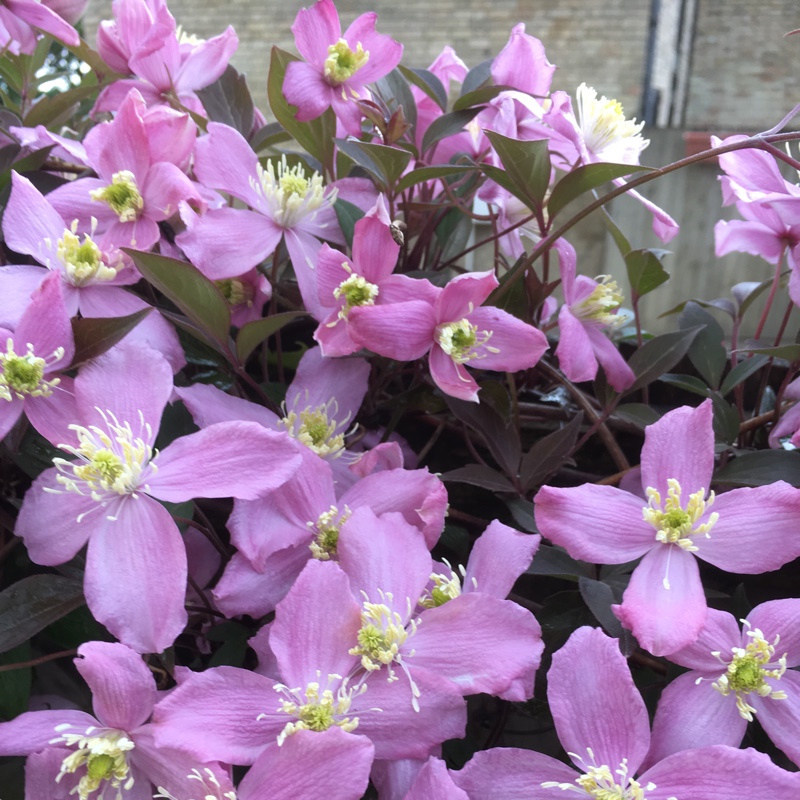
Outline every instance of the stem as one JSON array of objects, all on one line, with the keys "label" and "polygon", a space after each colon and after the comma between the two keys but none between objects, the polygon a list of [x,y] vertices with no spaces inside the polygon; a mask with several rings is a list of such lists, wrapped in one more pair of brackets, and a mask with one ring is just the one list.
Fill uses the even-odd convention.
[{"label": "stem", "polygon": [[73,648],[74,649],[64,650],[24,662],[13,663],[13,664],[0,665],[0,673],[37,666],[44,663],[61,658],[74,656],[77,655],[77,649]]},{"label": "stem", "polygon": [[758,323],[754,336],[755,341],[760,339],[762,333],[774,300],[780,280],[782,269],[781,269],[786,249],[785,247],[777,263],[772,285],[763,311]]}]

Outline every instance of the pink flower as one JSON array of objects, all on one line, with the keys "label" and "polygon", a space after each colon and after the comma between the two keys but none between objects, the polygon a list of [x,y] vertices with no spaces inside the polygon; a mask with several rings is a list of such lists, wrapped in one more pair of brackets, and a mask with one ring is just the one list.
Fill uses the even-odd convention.
[{"label": "pink flower", "polygon": [[740,745],[749,722],[757,718],[767,735],[796,763],[800,765],[800,673],[790,668],[800,665],[800,599],[784,599],[763,603],[749,613],[741,630],[732,614],[709,608],[706,623],[696,642],[670,655],[669,660],[691,669],[671,682],[662,693],[653,724],[653,738],[647,760],[653,762],[685,749],[712,744]]},{"label": "pink flower", "polygon": [[[92,691],[94,715],[71,709],[27,712],[7,723],[0,723],[0,755],[30,755],[27,770],[26,799],[31,800],[51,800],[55,797],[79,795],[83,797],[111,797],[133,800],[152,797],[155,787],[163,787],[179,797],[195,796],[197,784],[189,777],[199,762],[179,750],[155,746],[152,726],[148,722],[158,695],[152,674],[140,656],[121,643],[89,642],[79,647],[75,665]],[[215,763],[205,762],[203,771],[227,791],[232,789],[225,770]],[[60,786],[65,794],[57,794]]]},{"label": "pink flower", "polygon": [[610,486],[585,485],[572,488],[543,487],[534,499],[536,523],[543,536],[566,548],[572,557],[602,564],[624,563],[644,556],[632,575],[621,605],[614,607],[615,613],[645,648],[655,655],[671,654],[696,640],[705,624],[707,608],[695,556],[729,572],[755,574],[776,569],[800,555],[800,537],[785,536],[785,530],[800,527],[800,491],[781,481],[764,487],[735,489],[717,497],[709,491],[714,463],[714,439],[711,400],[706,400],[698,408],[683,407],[673,410],[646,430],[641,462],[643,496],[638,496]]},{"label": "pink flower", "polygon": [[252,422],[222,423],[174,441],[161,452],[153,449],[163,410],[173,390],[171,368],[157,351],[116,347],[81,370],[75,381],[76,422],[64,434],[60,448],[76,460],[55,459],[55,466],[40,475],[26,494],[17,522],[16,533],[24,539],[32,561],[53,566],[68,561],[88,542],[84,589],[90,610],[117,638],[141,652],[160,652],[171,644],[185,626],[186,553],[179,531],[168,511],[157,500],[180,503],[195,497],[255,497],[287,479],[300,463],[292,443]]},{"label": "pink flower", "polygon": [[479,307],[499,284],[493,271],[459,275],[439,292],[433,304],[420,299],[383,306],[359,306],[351,309],[348,317],[350,334],[354,341],[376,353],[401,361],[415,360],[430,351],[430,369],[433,380],[442,391],[452,396],[477,402],[478,385],[465,369],[466,364],[482,369],[515,372],[534,366],[548,346],[545,336],[537,329],[494,307]]},{"label": "pink flower", "polygon": [[[38,33],[42,32],[62,41],[68,46],[77,47],[80,43],[80,38],[76,30],[58,14],[58,0],[4,0],[0,6],[0,50],[17,55],[21,54],[32,55],[38,40]],[[50,9],[50,5],[55,5],[57,9]]]},{"label": "pink flower", "polygon": [[[548,700],[558,736],[574,767],[546,755],[517,748],[495,748],[477,753],[463,769],[448,776],[465,795],[444,793],[427,795],[477,800],[501,797],[505,800],[553,800],[576,795],[602,798],[669,800],[688,798],[703,800],[730,797],[739,800],[794,800],[800,790],[800,774],[786,772],[773,764],[769,757],[752,749],[740,750],[724,746],[706,747],[677,753],[643,770],[642,766],[650,740],[648,712],[616,642],[599,630],[586,627],[576,629],[564,647],[554,654],[548,677]],[[441,768],[431,763],[416,779],[439,788],[448,786]],[[425,796],[416,785],[407,800],[422,800]]]},{"label": "pink flower", "polygon": [[561,369],[570,380],[577,382],[593,380],[597,374],[598,364],[602,365],[609,383],[617,392],[621,392],[633,384],[635,376],[616,348],[604,333],[604,329],[616,327],[625,321],[625,316],[616,316],[623,297],[618,293],[616,283],[607,276],[601,276],[601,282],[575,273],[575,251],[567,241],[562,239],[558,250],[561,269],[562,285],[565,301],[558,316],[560,336],[556,352]]},{"label": "pink flower", "polygon": [[289,103],[298,107],[297,120],[304,121],[315,119],[331,106],[349,134],[359,137],[362,114],[355,100],[369,97],[364,88],[367,84],[378,80],[395,68],[402,58],[403,46],[387,36],[378,34],[375,27],[377,16],[374,12],[363,14],[354,21],[342,35],[338,13],[332,0],[320,0],[309,9],[304,8],[299,11],[292,29],[298,50],[306,61],[290,63],[287,67],[283,88],[284,95]]}]

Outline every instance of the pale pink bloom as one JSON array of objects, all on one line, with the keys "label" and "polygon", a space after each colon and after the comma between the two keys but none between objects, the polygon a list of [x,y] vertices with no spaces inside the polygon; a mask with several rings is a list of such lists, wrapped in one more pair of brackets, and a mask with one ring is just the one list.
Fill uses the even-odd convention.
[{"label": "pale pink bloom", "polygon": [[528,94],[536,98],[543,99],[549,94],[552,80],[556,67],[548,61],[541,41],[525,32],[525,23],[518,23],[512,30],[508,42],[492,62],[491,71],[493,80],[496,85],[504,85]]},{"label": "pale pink bloom", "polygon": [[[646,429],[641,458],[641,484],[648,501],[615,487],[588,484],[572,488],[543,487],[534,499],[536,523],[542,535],[566,549],[572,557],[594,563],[617,564],[644,557],[633,573],[620,605],[613,608],[625,627],[629,628],[642,646],[655,655],[668,655],[696,641],[706,620],[707,608],[696,557],[728,572],[754,574],[774,570],[800,555],[800,538],[785,535],[800,526],[800,491],[781,481],[761,487],[735,489],[718,496],[709,491],[714,464],[714,439],[711,400],[706,400],[698,408],[680,407]],[[585,525],[589,514],[598,524]]]},{"label": "pale pink bloom", "polygon": [[75,796],[116,798],[135,800],[152,797],[156,787],[162,787],[180,798],[196,796],[197,783],[188,776],[199,766],[224,790],[232,789],[226,770],[212,760],[202,763],[178,750],[154,745],[152,724],[148,723],[158,696],[153,676],[141,657],[121,643],[88,642],[79,647],[75,665],[92,691],[94,716],[82,711],[69,709],[26,712],[10,722],[0,723],[0,755],[29,755],[25,795],[28,800],[46,800]]},{"label": "pale pink bloom", "polygon": [[59,447],[75,460],[55,459],[53,468],[42,473],[27,492],[17,521],[16,534],[23,538],[32,561],[49,566],[67,562],[88,542],[84,589],[90,610],[116,637],[140,652],[161,652],[175,640],[185,626],[186,554],[179,530],[166,508],[158,501],[184,502],[195,497],[255,497],[283,483],[300,464],[293,446],[277,434],[251,422],[225,422],[176,440],[159,452],[154,446],[163,410],[173,391],[172,370],[160,354],[149,349],[118,346],[83,368],[73,383],[77,413]]},{"label": "pale pink bloom", "polygon": [[350,334],[354,341],[376,353],[401,361],[410,361],[421,357],[429,351],[431,377],[443,392],[461,399],[477,402],[478,385],[465,369],[466,364],[481,369],[515,372],[533,367],[548,347],[546,337],[537,329],[495,307],[479,307],[499,284],[493,271],[459,275],[439,292],[433,304],[423,299],[401,302],[383,306],[360,306],[352,308],[348,317]]},{"label": "pale pink bloom", "polygon": [[319,0],[310,8],[304,8],[299,11],[292,29],[298,50],[305,61],[288,63],[283,88],[287,102],[298,107],[296,118],[301,121],[309,121],[321,115],[327,108],[331,107],[349,135],[360,136],[362,114],[356,100],[370,97],[365,88],[367,84],[377,81],[395,68],[402,58],[403,46],[388,36],[378,34],[375,28],[377,16],[374,12],[362,13],[342,35],[338,13],[332,0]]},{"label": "pale pink bloom", "polygon": [[604,331],[617,328],[626,321],[626,316],[617,314],[622,298],[616,283],[607,276],[601,276],[599,280],[576,274],[575,251],[566,240],[560,240],[558,249],[563,291],[565,301],[559,312],[558,321],[560,333],[556,354],[561,369],[571,381],[578,382],[593,380],[597,374],[598,364],[602,366],[609,384],[618,392],[622,392],[634,383],[635,375]]},{"label": "pale pink bloom", "polygon": [[70,319],[65,306],[58,275],[50,275],[27,302],[14,332],[0,327],[0,440],[5,436],[24,412],[31,423],[44,437],[55,444],[62,430],[62,423],[75,412],[71,378],[61,375],[70,365],[75,351]]},{"label": "pale pink bloom", "polygon": [[740,800],[794,800],[800,790],[800,774],[787,772],[774,765],[768,756],[751,749],[739,750],[725,746],[706,747],[680,752],[644,769],[643,764],[650,740],[648,712],[616,642],[597,629],[582,627],[573,633],[565,646],[554,654],[548,677],[548,700],[558,736],[574,767],[541,753],[517,748],[496,748],[478,752],[462,770],[450,772],[451,781],[465,794],[443,792],[448,780],[440,766],[430,762],[419,774],[416,785],[406,800],[423,800],[422,785],[435,786],[442,793],[427,795],[465,800],[558,800],[575,795],[624,800],[672,800],[676,799],[711,800],[726,796]]},{"label": "pale pink bloom", "polygon": [[670,660],[691,670],[672,681],[661,694],[653,725],[653,736],[647,762],[652,763],[682,750],[713,744],[740,746],[749,722],[755,718],[774,743],[800,766],[800,673],[790,668],[800,666],[800,599],[781,599],[760,604],[748,614],[741,630],[732,614],[710,608],[698,641],[668,656]]},{"label": "pale pink bloom", "polygon": [[67,5],[61,0],[4,0],[0,5],[0,50],[17,55],[21,54],[32,55],[39,39],[39,33],[44,33],[62,41],[66,45],[76,47],[80,44],[80,38],[76,30],[64,18],[64,13],[68,13],[72,22],[81,13],[85,3]]},{"label": "pale pink bloom", "polygon": [[133,73],[136,78],[120,80],[105,88],[100,94],[93,112],[117,110],[132,87],[137,89],[149,105],[164,103],[168,94],[174,94],[184,106],[201,115],[206,114],[195,92],[213,83],[223,73],[238,45],[238,39],[231,25],[219,36],[203,41],[179,33],[175,20],[164,2],[157,0],[114,0],[114,19],[101,22],[97,35],[97,50],[112,68],[123,74]]}]

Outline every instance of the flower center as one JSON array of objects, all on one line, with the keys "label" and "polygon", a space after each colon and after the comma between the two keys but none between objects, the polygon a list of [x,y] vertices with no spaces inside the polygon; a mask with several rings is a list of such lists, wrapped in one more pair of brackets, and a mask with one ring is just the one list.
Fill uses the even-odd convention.
[{"label": "flower center", "polygon": [[[19,355],[14,352],[13,340],[9,338],[6,343],[6,353],[0,352],[0,399],[11,401],[15,395],[18,399],[23,399],[27,396],[40,397],[48,397],[52,395],[53,389],[60,383],[60,379],[56,377],[49,380],[44,380],[44,371],[48,364],[47,360],[35,355],[32,344],[27,343],[27,353]],[[64,348],[60,347],[51,353],[52,364],[63,358],[65,353]]]},{"label": "flower center", "polygon": [[[786,670],[786,654],[775,660],[775,648],[781,638],[777,635],[772,645],[765,640],[761,629],[747,630],[747,635],[752,640],[743,648],[732,648],[733,658],[727,666],[727,670],[712,686],[724,696],[735,694],[737,707],[741,716],[751,722],[756,709],[747,703],[745,696],[753,692],[762,697],[769,697],[778,700],[787,698],[785,691],[773,689],[764,678],[780,679]],[[720,652],[714,652],[713,654],[722,661]],[[743,624],[748,625],[747,620],[742,620]],[[775,666],[767,668],[770,663]]]},{"label": "flower center", "polygon": [[[572,758],[583,763],[586,770],[584,774],[577,778],[574,784],[550,781],[541,783],[541,788],[558,788],[562,790],[589,796],[597,800],[646,800],[645,791],[653,791],[657,786],[651,782],[642,787],[639,782],[628,776],[627,759],[623,759],[622,763],[615,773],[619,778],[619,783],[607,765],[594,766],[594,755],[591,749],[587,748],[592,764],[587,764],[579,755],[568,753]],[[677,800],[672,797],[667,800]]]},{"label": "flower center", "polygon": [[[193,769],[191,774],[187,775],[188,779],[197,781],[201,784],[202,792],[202,800],[237,800],[237,796],[235,791],[228,791],[223,794],[221,785],[212,770],[207,767],[204,770],[205,776],[197,769]],[[155,800],[180,800],[159,785],[157,793],[153,796]]]},{"label": "flower center", "polygon": [[578,123],[581,129],[586,147],[592,154],[599,154],[611,145],[627,140],[637,156],[650,143],[639,134],[645,125],[625,118],[622,105],[617,101],[603,96],[598,100],[596,91],[582,83],[576,90]]},{"label": "flower center", "polygon": [[[462,578],[452,569],[446,559],[444,562],[450,570],[449,576],[443,573],[432,573],[430,579],[434,585],[432,589],[426,591],[417,603],[424,608],[434,608],[440,606],[462,594],[462,579],[465,575],[465,570],[463,566],[458,567]],[[477,581],[473,577],[472,582],[477,590]]]},{"label": "flower center", "polygon": [[342,526],[352,513],[346,505],[341,515],[336,506],[331,506],[329,510],[321,514],[316,522],[307,521],[307,525],[315,534],[315,538],[309,546],[314,558],[325,561],[336,557],[339,534]]},{"label": "flower center", "polygon": [[315,409],[307,408],[299,412],[291,411],[280,421],[291,436],[299,441],[321,457],[337,458],[343,454],[344,448],[344,434],[336,433],[338,425],[336,421],[329,416],[330,410],[335,412],[336,402],[332,401],[325,405],[319,406]]},{"label": "flower center", "polygon": [[571,307],[575,316],[582,320],[598,323],[604,326],[615,327],[625,324],[627,318],[623,315],[617,315],[616,312],[623,300],[623,296],[619,291],[617,283],[607,275],[602,275],[597,278],[597,286],[588,297]]},{"label": "flower center", "polygon": [[[486,345],[492,335],[491,331],[478,331],[477,327],[464,318],[458,321],[436,326],[435,337],[437,342],[444,352],[450,356],[458,365],[480,357],[477,348]],[[500,351],[487,347],[490,351],[495,353]]]},{"label": "flower center", "polygon": [[[374,305],[375,299],[379,293],[379,287],[369,282],[361,276],[356,274],[352,274],[334,290],[333,294],[336,299],[344,298],[344,305],[339,312],[339,318],[346,319],[351,308],[358,306]],[[352,272],[350,267],[345,261],[342,265],[345,270]]]},{"label": "flower center", "polygon": [[[76,457],[76,462],[57,457],[52,461],[60,474],[55,479],[64,487],[63,491],[92,496],[93,500],[104,506],[116,496],[132,495],[135,499],[138,488],[148,489],[145,479],[149,473],[157,470],[154,460],[158,453],[147,442],[152,440],[152,429],[140,414],[140,434],[145,433],[145,438],[135,436],[129,423],[122,423],[109,411],[102,414],[107,426],[107,431],[95,426],[69,425],[75,431],[79,442],[78,446],[59,444],[60,449]],[[45,489],[57,493],[61,490]]]},{"label": "flower center", "polygon": [[699,525],[695,524],[713,503],[715,496],[713,490],[705,500],[705,488],[690,495],[685,508],[681,505],[681,485],[676,479],[668,479],[668,496],[663,506],[660,493],[652,487],[647,487],[646,492],[649,505],[643,509],[643,519],[656,529],[656,540],[666,544],[676,544],[686,551],[694,552],[699,549],[693,544],[692,537],[696,535],[703,535],[710,539],[710,531],[720,516],[715,512],[710,514],[706,522]]},{"label": "flower center", "polygon": [[355,52],[351,49],[346,41],[340,37],[337,43],[328,46],[328,56],[324,63],[324,75],[328,83],[334,86],[338,86],[348,80],[362,67],[366,64],[369,58],[369,51],[364,51],[360,41],[357,45]]},{"label": "flower center", "polygon": [[[336,674],[328,674],[327,688],[321,691],[320,682],[309,682],[304,692],[301,688],[290,689],[283,684],[275,684],[274,689],[285,696],[278,711],[294,717],[297,721],[287,723],[278,737],[278,744],[282,745],[286,738],[299,730],[324,731],[335,725],[350,733],[357,728],[359,721],[357,717],[351,718],[346,716],[354,697],[364,693],[367,689],[366,683],[361,682],[352,689],[348,688],[348,679]],[[330,687],[332,683],[339,685],[335,693]]]},{"label": "flower center", "polygon": [[315,171],[307,178],[302,163],[290,168],[284,154],[276,166],[272,159],[268,160],[265,169],[258,163],[257,168],[258,181],[251,179],[254,189],[264,197],[267,204],[269,214],[277,224],[284,228],[290,228],[307,216],[313,217],[320,207],[332,205],[338,193],[335,188],[325,194],[322,176]]},{"label": "flower center", "polygon": [[73,774],[85,766],[85,771],[73,793],[77,792],[80,800],[87,800],[91,794],[101,789],[100,797],[104,796],[105,788],[110,787],[118,790],[117,796],[121,798],[121,790],[130,791],[135,781],[130,772],[126,754],[136,747],[124,731],[110,729],[104,731],[90,726],[84,733],[71,733],[65,732],[73,726],[67,724],[57,726],[55,730],[61,735],[50,743],[78,748],[63,760],[59,773],[56,778],[57,784],[66,774]]},{"label": "flower center", "polygon": [[231,307],[246,304],[249,308],[252,304],[255,293],[253,286],[249,283],[236,279],[223,279],[213,281]]},{"label": "flower center", "polygon": [[127,170],[123,170],[112,175],[112,183],[101,189],[91,190],[90,195],[92,200],[105,202],[118,216],[120,222],[132,222],[136,220],[144,204],[133,173]]},{"label": "flower center", "polygon": [[115,268],[103,262],[103,253],[88,234],[84,234],[82,243],[76,234],[77,220],[72,224],[72,230],[65,229],[63,237],[57,241],[57,254],[65,268],[67,278],[72,285],[80,287],[88,283],[109,281],[115,279],[122,266],[120,262]]}]

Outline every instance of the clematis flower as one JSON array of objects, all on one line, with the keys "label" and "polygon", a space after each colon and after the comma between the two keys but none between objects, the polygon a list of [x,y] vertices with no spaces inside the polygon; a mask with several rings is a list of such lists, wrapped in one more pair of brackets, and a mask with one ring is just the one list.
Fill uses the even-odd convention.
[{"label": "clematis flower", "polygon": [[344,356],[354,353],[362,347],[349,334],[348,318],[350,310],[355,307],[390,304],[424,298],[433,303],[438,291],[428,280],[416,280],[404,275],[391,274],[397,262],[399,246],[392,237],[388,215],[381,197],[375,207],[355,224],[351,258],[323,243],[316,266],[320,305],[328,312],[313,335],[319,343],[322,354],[326,356]]},{"label": "clematis flower", "polygon": [[400,361],[412,361],[430,352],[430,369],[433,380],[442,391],[452,396],[477,402],[478,385],[465,369],[467,363],[482,369],[516,372],[534,366],[548,346],[546,338],[540,331],[497,308],[478,308],[499,284],[493,271],[460,275],[439,292],[433,305],[423,299],[395,303],[384,306],[358,306],[351,309],[348,316],[350,334],[354,341],[378,354]]},{"label": "clematis flower", "polygon": [[[173,748],[157,747],[153,740],[153,726],[148,722],[158,696],[152,674],[140,656],[121,643],[89,642],[79,646],[75,665],[92,691],[94,715],[71,709],[26,712],[10,722],[0,723],[0,755],[28,755],[26,800],[51,800],[55,797],[101,797],[134,800],[152,797],[155,787],[162,787],[181,798],[193,796],[194,792],[191,775],[198,765],[198,761]],[[233,790],[226,772],[219,764],[206,761],[202,771],[223,791]]]},{"label": "clematis flower", "polygon": [[[576,630],[565,645],[555,653],[548,675],[548,698],[558,736],[575,768],[544,754],[517,748],[495,748],[477,753],[463,769],[448,775],[469,800],[492,800],[500,796],[506,800],[554,800],[575,795],[605,800],[714,800],[725,796],[741,800],[791,800],[800,790],[800,774],[787,772],[774,765],[768,756],[751,749],[739,750],[724,746],[703,747],[675,754],[642,771],[641,767],[650,739],[648,713],[616,641],[599,630],[585,627]],[[417,777],[421,785],[448,786],[441,767],[430,763]],[[418,785],[407,797],[412,800],[424,797]],[[434,796],[464,798],[456,792]]]},{"label": "clematis flower", "polygon": [[[618,564],[642,557],[615,613],[643,646],[655,655],[669,655],[697,640],[706,620],[707,608],[695,556],[729,572],[753,574],[774,570],[800,555],[800,538],[784,535],[800,526],[800,491],[781,481],[762,487],[735,489],[716,497],[710,490],[714,461],[714,441],[711,400],[706,400],[698,408],[682,407],[671,411],[646,429],[641,458],[641,495],[631,494],[615,487],[591,485],[569,488],[543,487],[534,499],[536,523],[542,535],[566,549],[572,557],[596,563]],[[603,523],[586,527],[587,513]]]},{"label": "clematis flower", "polygon": [[662,693],[653,723],[653,736],[647,762],[653,762],[685,749],[711,744],[740,745],[749,721],[757,718],[767,735],[796,763],[800,766],[800,673],[789,668],[800,665],[800,599],[783,599],[763,603],[749,613],[741,631],[732,614],[709,608],[706,623],[697,641],[669,656],[669,660],[691,669],[671,682]]},{"label": "clematis flower", "polygon": [[167,510],[157,500],[180,503],[195,497],[255,497],[285,481],[299,465],[299,456],[285,438],[249,421],[223,423],[174,441],[161,452],[153,449],[162,413],[173,389],[171,368],[158,352],[142,348],[116,347],[81,370],[74,383],[77,419],[58,446],[75,460],[54,459],[54,467],[41,474],[26,494],[17,522],[16,533],[23,538],[33,562],[52,566],[68,561],[88,542],[84,589],[90,610],[116,637],[140,652],[160,652],[171,644],[185,626],[186,553],[178,528]]},{"label": "clematis flower", "polygon": [[[542,120],[556,133],[557,141],[550,144],[557,156],[557,161],[562,168],[569,170],[577,163],[588,164],[606,162],[638,165],[641,152],[648,146],[649,141],[640,135],[644,124],[626,118],[621,103],[603,96],[598,99],[596,90],[583,83],[576,90],[576,111],[568,95],[556,91],[552,98],[553,102]],[[663,243],[669,242],[679,231],[679,225],[663,210],[634,190],[630,190],[626,193],[640,202],[653,215],[653,230]],[[613,182],[620,187],[625,183],[624,179],[617,179]]]},{"label": "clematis flower", "polygon": [[46,438],[54,443],[60,434],[62,420],[70,418],[75,409],[71,391],[71,378],[59,374],[68,368],[74,355],[74,341],[69,317],[66,310],[58,276],[52,274],[33,295],[22,314],[15,332],[0,328],[0,440],[5,436],[24,412],[33,426]]},{"label": "clematis flower", "polygon": [[[128,246],[143,250],[149,250],[161,237],[158,223],[177,213],[180,201],[189,201],[205,209],[205,201],[195,186],[165,151],[155,152],[154,143],[167,144],[161,137],[151,144],[142,116],[144,104],[139,91],[131,90],[113,121],[99,124],[85,140],[87,160],[99,177],[77,179],[58,188],[48,195],[48,200],[65,219],[78,219],[81,230],[92,230],[93,218],[106,246]],[[184,154],[181,146],[179,158]]]},{"label": "clematis flower", "polygon": [[207,40],[199,40],[179,32],[174,18],[163,0],[116,0],[113,4],[113,19],[101,22],[97,34],[97,51],[115,71],[125,74],[133,73],[134,78],[118,80],[102,90],[93,109],[93,113],[118,110],[131,89],[136,89],[144,98],[148,105],[163,104],[169,94],[175,97],[186,107],[204,117],[205,110],[194,92],[215,82],[225,70],[231,57],[238,47],[238,38],[231,25],[220,35]]},{"label": "clematis flower", "polygon": [[[0,7],[0,50],[17,55],[23,54],[32,55],[38,42],[38,33],[41,32],[60,40],[68,46],[79,47],[80,38],[77,32],[60,12],[58,0],[4,0]],[[66,8],[66,12],[79,10]]]},{"label": "clematis flower", "polygon": [[[376,678],[361,670],[358,657],[349,652],[360,628],[360,611],[345,573],[333,562],[309,561],[289,594],[277,606],[275,621],[269,626],[269,663],[256,672],[224,666],[188,675],[155,709],[156,740],[167,747],[176,746],[198,759],[208,760],[205,754],[215,753],[227,763],[250,765],[263,781],[284,747],[299,755],[302,743],[314,738],[339,754],[349,767],[337,773],[326,770],[327,777],[313,788],[337,796],[359,798],[364,790],[373,758],[426,757],[430,750],[445,739],[463,734],[465,703],[452,683],[430,672],[421,673],[419,682],[429,701],[417,713],[411,708],[405,686]],[[285,774],[300,782],[304,780],[287,755],[283,759]],[[347,788],[341,793],[335,787],[343,780]]]},{"label": "clematis flower", "polygon": [[603,329],[618,327],[627,318],[623,315],[616,315],[623,298],[618,291],[616,283],[607,276],[600,276],[600,281],[575,273],[575,250],[563,239],[558,250],[563,290],[565,300],[558,317],[560,336],[556,352],[561,369],[570,380],[577,382],[593,380],[597,374],[598,364],[602,365],[610,385],[619,393],[633,384],[636,377],[617,349],[604,334]]},{"label": "clematis flower", "polygon": [[[121,287],[136,283],[141,277],[129,258],[113,247],[104,247],[102,240],[94,241],[91,233],[80,234],[76,219],[68,223],[28,179],[12,171],[12,190],[3,217],[3,231],[7,244],[17,252],[30,255],[48,269],[30,265],[14,265],[0,268],[0,324],[16,326],[32,292],[51,274],[58,273],[68,317],[75,317],[78,313],[87,318],[124,316],[149,307],[146,303]],[[151,313],[122,340],[147,346],[162,352],[176,371],[185,365],[185,357],[174,329],[157,313]]]},{"label": "clematis flower", "polygon": [[289,167],[284,156],[280,162],[268,161],[266,169],[262,167],[256,155],[242,136],[229,126],[214,122],[208,124],[208,135],[201,137],[196,144],[195,174],[205,186],[227,193],[245,202],[253,210],[222,207],[197,215],[187,206],[182,207],[182,217],[188,229],[176,238],[176,242],[205,275],[213,280],[236,278],[274,253],[284,237],[307,310],[316,317],[321,313],[317,292],[314,268],[323,238],[336,242],[343,242],[333,205],[338,193],[335,187],[324,187],[319,173],[307,174],[301,165]]},{"label": "clematis flower", "polygon": [[246,613],[258,617],[272,611],[292,586],[294,580],[309,559],[336,560],[340,533],[354,511],[363,506],[369,507],[378,515],[388,512],[402,513],[405,520],[423,532],[428,549],[433,547],[442,532],[447,506],[447,493],[441,481],[425,469],[417,470],[396,469],[383,471],[365,477],[343,492],[336,492],[333,473],[329,464],[304,447],[303,465],[280,489],[254,501],[236,500],[228,525],[233,543],[238,549],[214,590],[214,597],[220,610],[228,616]]},{"label": "clematis flower", "polygon": [[349,135],[360,136],[362,114],[355,100],[369,97],[364,87],[391,72],[402,59],[403,46],[388,36],[378,34],[375,28],[377,14],[370,12],[359,16],[342,35],[338,13],[332,0],[319,0],[310,9],[304,8],[299,11],[292,29],[298,50],[305,61],[288,63],[282,91],[288,102],[298,107],[296,118],[302,122],[318,118],[327,108],[331,107]]}]

